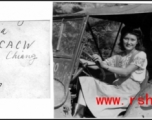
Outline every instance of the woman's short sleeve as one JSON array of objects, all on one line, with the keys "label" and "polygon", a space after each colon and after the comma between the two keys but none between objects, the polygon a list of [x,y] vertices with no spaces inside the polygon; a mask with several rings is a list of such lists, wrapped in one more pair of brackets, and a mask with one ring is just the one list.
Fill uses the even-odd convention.
[{"label": "woman's short sleeve", "polygon": [[145,69],[147,65],[147,57],[145,53],[146,52],[141,52],[136,55],[135,56],[133,60],[130,64],[132,64],[136,65],[141,69]]},{"label": "woman's short sleeve", "polygon": [[132,62],[130,63],[138,66],[138,69],[132,73],[131,78],[135,80],[135,81],[139,81],[141,83],[145,78],[146,73],[147,61],[147,57],[145,52],[140,52],[136,55],[135,56]]}]

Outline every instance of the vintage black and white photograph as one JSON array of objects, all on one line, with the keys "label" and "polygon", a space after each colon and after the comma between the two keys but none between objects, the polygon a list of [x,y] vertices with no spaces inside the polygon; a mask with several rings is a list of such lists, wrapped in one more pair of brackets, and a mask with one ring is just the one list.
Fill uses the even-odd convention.
[{"label": "vintage black and white photograph", "polygon": [[[152,51],[152,4],[136,3],[130,3],[126,2],[120,3],[100,2],[53,2],[53,22],[52,35],[53,57],[54,91],[54,118],[132,118],[148,118],[152,117]],[[1,48],[6,46],[9,44],[1,42]]]}]

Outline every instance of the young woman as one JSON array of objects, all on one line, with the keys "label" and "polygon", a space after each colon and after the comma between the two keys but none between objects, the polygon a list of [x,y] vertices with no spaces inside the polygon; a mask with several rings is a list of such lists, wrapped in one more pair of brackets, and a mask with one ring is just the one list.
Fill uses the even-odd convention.
[{"label": "young woman", "polygon": [[[78,103],[76,107],[75,108],[74,117],[83,117],[83,112],[86,105],[92,113],[96,118],[107,117],[116,117],[122,112],[126,110],[131,101],[131,98],[135,96],[140,90],[140,83],[145,79],[147,62],[147,58],[142,45],[142,34],[140,29],[136,29],[128,26],[126,26],[122,28],[121,33],[120,43],[119,44],[122,51],[119,55],[115,55],[103,61],[99,55],[95,54],[92,56],[95,62],[98,62],[97,66],[92,66],[92,69],[98,69],[103,68],[115,74],[117,79],[114,81],[113,85],[109,85],[96,79],[92,77],[80,77],[79,79],[81,87],[81,89],[79,93]],[[88,62],[88,64],[92,64],[94,62],[89,62],[85,60],[81,59],[81,62]],[[111,99],[111,102],[105,102],[109,99]]]}]

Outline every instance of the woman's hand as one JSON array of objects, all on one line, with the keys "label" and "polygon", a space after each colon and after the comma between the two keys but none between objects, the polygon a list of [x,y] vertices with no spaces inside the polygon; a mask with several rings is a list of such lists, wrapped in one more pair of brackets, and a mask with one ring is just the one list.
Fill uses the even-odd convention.
[{"label": "woman's hand", "polygon": [[92,57],[93,61],[100,65],[100,67],[103,67],[103,63],[101,58],[98,54],[94,54]]},{"label": "woman's hand", "polygon": [[85,59],[80,59],[80,62],[83,64],[87,62]]},{"label": "woman's hand", "polygon": [[91,61],[83,59],[80,59],[80,61],[82,64],[87,63],[89,64],[87,65],[95,65],[95,63]]},{"label": "woman's hand", "polygon": [[99,65],[98,67],[95,62],[89,61],[84,59],[80,59],[80,63],[84,64],[85,63],[89,64],[87,66],[87,67],[95,70],[99,69]]}]

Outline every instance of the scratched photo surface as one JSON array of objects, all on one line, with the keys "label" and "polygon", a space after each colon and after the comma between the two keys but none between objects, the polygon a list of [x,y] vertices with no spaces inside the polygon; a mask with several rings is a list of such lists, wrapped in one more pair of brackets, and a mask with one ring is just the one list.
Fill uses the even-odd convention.
[{"label": "scratched photo surface", "polygon": [[[55,110],[54,114],[54,118],[61,118],[65,117],[65,114],[68,114],[69,117],[71,115],[67,113],[71,113],[71,99],[69,89],[70,79],[72,75],[73,69],[73,63],[75,59],[74,57],[76,53],[78,48],[79,38],[81,33],[80,32],[82,28],[83,24],[83,19],[67,19],[63,20],[54,20],[53,23],[53,39],[52,43],[53,47],[53,52],[54,76],[54,106]],[[63,104],[64,102],[64,106]]]},{"label": "scratched photo surface", "polygon": [[50,96],[50,75],[49,77],[50,71],[49,69],[50,63],[49,45],[50,41],[50,31],[49,24],[50,26],[50,21],[36,21],[32,20],[34,21],[0,21],[0,70],[1,68],[0,77],[0,98],[49,98]]}]

